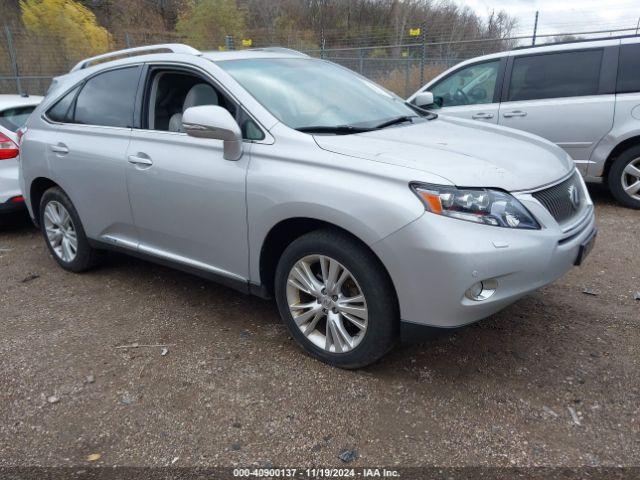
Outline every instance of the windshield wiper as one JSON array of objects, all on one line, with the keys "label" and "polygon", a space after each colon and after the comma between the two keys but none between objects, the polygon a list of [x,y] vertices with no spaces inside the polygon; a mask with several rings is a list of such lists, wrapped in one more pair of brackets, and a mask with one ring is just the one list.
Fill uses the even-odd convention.
[{"label": "windshield wiper", "polygon": [[381,129],[394,125],[406,122],[410,122],[413,123],[413,120],[414,116],[408,116],[404,115],[406,116],[401,116],[391,119],[380,124],[375,126],[374,128],[377,129]]},{"label": "windshield wiper", "polygon": [[326,133],[341,134],[341,135],[358,133],[367,132],[373,130],[372,128],[357,127],[350,125],[339,125],[335,126],[309,126],[297,128],[295,130],[306,133]]}]

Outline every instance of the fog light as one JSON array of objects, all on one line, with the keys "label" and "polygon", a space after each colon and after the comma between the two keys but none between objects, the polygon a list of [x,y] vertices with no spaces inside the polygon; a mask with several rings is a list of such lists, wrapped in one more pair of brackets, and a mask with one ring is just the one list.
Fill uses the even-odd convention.
[{"label": "fog light", "polygon": [[486,300],[492,296],[495,292],[498,285],[497,280],[493,279],[489,279],[478,282],[473,285],[465,292],[465,296],[469,299],[475,301],[482,301]]}]

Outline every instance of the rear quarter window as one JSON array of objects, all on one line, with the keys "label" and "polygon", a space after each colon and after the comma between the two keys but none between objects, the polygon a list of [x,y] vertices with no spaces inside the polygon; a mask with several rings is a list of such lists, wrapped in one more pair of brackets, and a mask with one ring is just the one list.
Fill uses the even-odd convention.
[{"label": "rear quarter window", "polygon": [[616,90],[617,93],[625,93],[640,92],[640,44],[629,44],[620,46],[618,76]]},{"label": "rear quarter window", "polygon": [[46,116],[51,120],[57,122],[64,122],[69,121],[70,108],[80,87],[76,87],[64,96],[52,107],[47,111]]}]

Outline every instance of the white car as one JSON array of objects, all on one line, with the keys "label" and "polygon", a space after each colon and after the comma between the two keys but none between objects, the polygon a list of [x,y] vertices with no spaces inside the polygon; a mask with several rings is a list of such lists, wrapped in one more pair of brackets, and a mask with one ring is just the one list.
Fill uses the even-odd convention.
[{"label": "white car", "polygon": [[[474,58],[460,63],[435,78],[410,97],[409,101],[420,104],[441,114],[518,129],[546,138],[564,149],[573,159],[586,181],[605,182],[613,195],[620,203],[640,210],[640,36],[627,36],[599,40],[585,40],[517,49]],[[418,94],[422,99],[417,103]]]},{"label": "white car", "polygon": [[18,145],[17,130],[24,125],[29,116],[44,97],[38,96],[4,95],[0,95],[0,215],[25,209],[24,200],[20,188],[18,178],[18,163],[17,159],[19,152]]}]

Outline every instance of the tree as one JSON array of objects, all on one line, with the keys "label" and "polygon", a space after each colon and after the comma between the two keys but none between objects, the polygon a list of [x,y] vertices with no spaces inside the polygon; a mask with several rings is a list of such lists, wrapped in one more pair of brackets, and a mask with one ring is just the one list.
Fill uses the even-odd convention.
[{"label": "tree", "polygon": [[225,45],[225,35],[233,35],[237,40],[243,37],[246,27],[246,11],[238,7],[236,0],[192,0],[179,15],[176,27],[177,33],[183,38],[185,42],[197,48],[205,49],[218,48]]},{"label": "tree", "polygon": [[108,51],[112,44],[111,36],[106,29],[98,25],[95,15],[88,8],[73,0],[21,0],[20,5],[22,20],[25,26],[29,31],[38,36],[46,37],[48,41],[53,42],[61,46],[68,58],[75,59],[83,58]]},{"label": "tree", "polygon": [[548,44],[559,43],[566,43],[579,41],[584,39],[585,38],[581,36],[571,35],[558,35],[547,39],[544,43],[550,43]]}]

